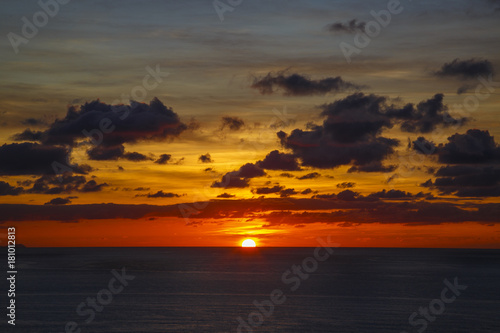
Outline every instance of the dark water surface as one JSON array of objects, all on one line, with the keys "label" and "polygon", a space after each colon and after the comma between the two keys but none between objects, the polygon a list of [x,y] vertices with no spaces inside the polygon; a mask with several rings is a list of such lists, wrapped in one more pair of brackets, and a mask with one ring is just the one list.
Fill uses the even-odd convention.
[{"label": "dark water surface", "polygon": [[[418,332],[500,332],[500,250],[337,248],[325,262],[314,259],[314,248],[261,248],[257,249],[219,248],[30,248],[17,250],[16,327],[9,327],[4,309],[0,332],[63,332],[67,331],[82,332],[237,332],[239,326],[242,332]],[[455,278],[461,287],[454,292],[444,283],[445,278],[453,285]],[[303,265],[301,272],[293,273],[292,265]],[[3,278],[1,294],[5,296],[8,286]],[[114,275],[128,275],[122,283]],[[2,306],[7,306],[7,298],[2,296]],[[87,301],[97,300],[93,308]],[[272,303],[270,294],[274,291],[273,299],[279,304]],[[254,302],[262,304],[260,312]],[[412,324],[408,318],[415,312]]]}]

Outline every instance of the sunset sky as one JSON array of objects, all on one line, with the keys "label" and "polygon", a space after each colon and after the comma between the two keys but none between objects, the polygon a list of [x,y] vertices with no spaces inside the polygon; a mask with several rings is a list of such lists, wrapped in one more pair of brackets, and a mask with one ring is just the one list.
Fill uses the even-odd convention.
[{"label": "sunset sky", "polygon": [[[310,1],[302,0],[213,2],[208,0],[147,1],[71,1],[42,16],[35,14],[43,10],[36,1],[7,1],[0,12],[2,27],[0,70],[0,228],[17,227],[17,242],[31,247],[88,246],[239,246],[244,238],[253,238],[259,246],[316,246],[318,236],[330,236],[342,247],[439,247],[500,248],[500,59],[500,2],[492,0],[432,1]],[[34,32],[25,23],[47,18]],[[6,233],[2,233],[0,244],[6,245]]]}]

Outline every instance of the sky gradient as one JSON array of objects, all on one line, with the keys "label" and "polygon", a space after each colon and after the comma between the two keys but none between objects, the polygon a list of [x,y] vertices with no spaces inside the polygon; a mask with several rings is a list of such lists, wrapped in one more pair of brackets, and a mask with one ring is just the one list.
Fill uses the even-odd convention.
[{"label": "sky gradient", "polygon": [[8,1],[1,12],[0,109],[0,228],[16,226],[18,242],[30,246],[238,246],[244,238],[253,238],[259,246],[317,246],[317,236],[331,235],[340,246],[500,248],[500,80],[496,74],[500,66],[499,2],[491,0],[471,1],[270,1],[214,2],[201,1],[93,1],[60,3],[32,35],[26,37],[26,21],[32,23],[42,9],[36,1]]}]

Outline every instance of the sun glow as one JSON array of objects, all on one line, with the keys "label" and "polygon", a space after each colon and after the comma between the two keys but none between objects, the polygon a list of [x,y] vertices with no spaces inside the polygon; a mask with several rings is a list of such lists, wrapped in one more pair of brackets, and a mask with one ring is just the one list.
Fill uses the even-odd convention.
[{"label": "sun glow", "polygon": [[242,247],[256,247],[256,242],[251,239],[245,239],[242,243]]}]

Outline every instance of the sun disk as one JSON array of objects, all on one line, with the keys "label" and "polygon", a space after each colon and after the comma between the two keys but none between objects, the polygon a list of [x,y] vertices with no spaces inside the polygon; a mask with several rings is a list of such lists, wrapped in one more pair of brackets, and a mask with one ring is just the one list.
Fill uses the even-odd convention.
[{"label": "sun disk", "polygon": [[256,242],[251,239],[245,239],[242,243],[242,247],[256,247]]}]

